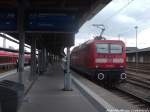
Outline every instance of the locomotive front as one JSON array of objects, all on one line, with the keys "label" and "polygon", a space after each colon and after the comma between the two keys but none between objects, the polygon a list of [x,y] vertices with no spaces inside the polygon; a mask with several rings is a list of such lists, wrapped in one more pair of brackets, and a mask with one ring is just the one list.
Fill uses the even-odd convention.
[{"label": "locomotive front", "polygon": [[94,49],[95,53],[94,57],[95,61],[95,73],[98,80],[104,81],[104,83],[112,84],[116,84],[114,83],[118,82],[122,81],[126,79],[126,75],[124,70],[126,66],[126,60],[125,45],[122,41],[112,40],[98,41],[98,40],[93,44],[95,45]]}]

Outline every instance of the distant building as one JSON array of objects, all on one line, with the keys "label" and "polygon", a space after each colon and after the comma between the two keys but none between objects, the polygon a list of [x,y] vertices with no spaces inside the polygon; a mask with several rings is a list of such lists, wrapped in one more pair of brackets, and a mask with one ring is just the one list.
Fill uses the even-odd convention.
[{"label": "distant building", "polygon": [[127,56],[126,61],[129,62],[135,62],[136,58],[136,51],[138,55],[138,62],[141,63],[150,63],[150,47],[141,49],[136,49],[136,46],[135,48],[129,47],[128,48],[126,51]]},{"label": "distant building", "polygon": [[136,47],[126,47],[126,52],[135,51],[139,48]]}]

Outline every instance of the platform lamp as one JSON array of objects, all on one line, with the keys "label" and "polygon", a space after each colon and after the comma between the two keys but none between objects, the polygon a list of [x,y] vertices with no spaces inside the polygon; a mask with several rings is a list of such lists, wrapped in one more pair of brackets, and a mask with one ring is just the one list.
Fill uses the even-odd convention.
[{"label": "platform lamp", "polygon": [[138,26],[133,27],[135,28],[136,34],[136,68],[137,70],[138,62],[138,53],[137,42],[137,38],[138,34],[137,36],[138,28]]}]

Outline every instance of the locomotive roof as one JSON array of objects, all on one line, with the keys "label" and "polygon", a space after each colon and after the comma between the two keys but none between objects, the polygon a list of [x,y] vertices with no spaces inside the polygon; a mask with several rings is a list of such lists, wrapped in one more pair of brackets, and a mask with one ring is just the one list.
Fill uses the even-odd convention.
[{"label": "locomotive roof", "polygon": [[120,40],[95,40],[95,42],[104,42],[108,43],[115,42],[123,43],[124,45],[124,42]]},{"label": "locomotive roof", "polygon": [[119,40],[96,40],[92,39],[94,40],[89,40],[80,45],[75,47],[72,51],[72,52],[76,52],[77,50],[81,49],[90,44],[98,42],[111,43],[113,42],[114,44],[114,42],[117,43],[119,42],[120,43],[125,45],[123,41]]}]

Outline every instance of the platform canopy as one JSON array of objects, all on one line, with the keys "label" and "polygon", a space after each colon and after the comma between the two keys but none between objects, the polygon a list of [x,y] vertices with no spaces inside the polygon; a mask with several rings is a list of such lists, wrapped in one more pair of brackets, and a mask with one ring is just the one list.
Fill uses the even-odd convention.
[{"label": "platform canopy", "polygon": [[111,0],[0,0],[0,31],[9,34],[17,39],[19,39],[18,32],[19,34],[21,27],[22,29],[21,31],[25,32],[25,36],[26,38],[25,40],[27,44],[31,45],[31,38],[35,38],[37,42],[36,44],[38,49],[45,47],[46,48],[51,52],[55,54],[60,54],[63,50],[64,47],[74,45],[74,39],[75,33],[77,33],[79,28],[80,28],[83,23],[91,18],[100,11],[103,7],[107,5]]}]

